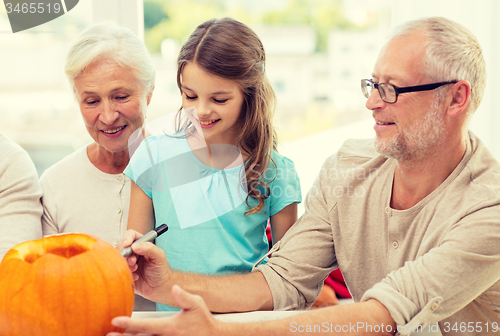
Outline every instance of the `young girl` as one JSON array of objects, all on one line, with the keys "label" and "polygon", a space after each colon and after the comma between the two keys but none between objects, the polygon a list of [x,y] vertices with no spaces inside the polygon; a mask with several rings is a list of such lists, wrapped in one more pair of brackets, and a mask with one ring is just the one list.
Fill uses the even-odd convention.
[{"label": "young girl", "polygon": [[[276,136],[272,124],[275,96],[265,74],[265,56],[262,42],[249,27],[230,18],[210,20],[198,26],[181,49],[178,59],[177,83],[182,95],[182,108],[190,118],[180,115],[176,135],[162,134],[146,138],[134,154],[124,173],[133,180],[128,228],[144,233],[166,222],[170,229],[156,240],[156,245],[164,249],[171,268],[183,271],[207,274],[223,274],[249,272],[254,264],[267,254],[268,244],[265,232],[269,220],[271,226],[273,242],[277,242],[297,219],[297,203],[301,201],[299,180],[292,162],[276,152]],[[170,310],[169,306],[157,303],[157,310]]]}]

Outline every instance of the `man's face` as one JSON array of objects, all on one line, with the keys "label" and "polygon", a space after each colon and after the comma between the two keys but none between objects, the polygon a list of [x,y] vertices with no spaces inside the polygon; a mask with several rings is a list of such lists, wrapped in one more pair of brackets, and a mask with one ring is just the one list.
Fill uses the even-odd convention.
[{"label": "man's face", "polygon": [[[375,148],[381,154],[393,158],[401,162],[410,160],[419,161],[429,155],[442,138],[445,130],[444,121],[444,112],[440,103],[436,97],[436,91],[411,92],[399,94],[396,104],[388,104],[381,99],[378,91],[374,89],[365,106],[372,111],[376,123],[374,127],[376,134]],[[431,83],[423,73],[423,66],[425,37],[419,33],[407,36],[399,37],[389,42],[381,51],[375,66],[373,77],[373,82],[389,83],[399,87],[411,86]]]}]

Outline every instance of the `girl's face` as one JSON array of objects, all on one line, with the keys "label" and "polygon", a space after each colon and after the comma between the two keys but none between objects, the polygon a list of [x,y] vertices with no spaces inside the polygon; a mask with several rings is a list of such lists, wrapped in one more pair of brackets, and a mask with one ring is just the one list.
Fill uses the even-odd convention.
[{"label": "girl's face", "polygon": [[228,79],[213,75],[204,70],[195,63],[187,63],[182,70],[182,83],[181,87],[183,108],[195,107],[198,116],[197,121],[202,128],[204,137],[207,143],[211,143],[236,144],[236,139],[238,134],[237,123],[242,108],[244,97],[242,90],[234,81]]}]

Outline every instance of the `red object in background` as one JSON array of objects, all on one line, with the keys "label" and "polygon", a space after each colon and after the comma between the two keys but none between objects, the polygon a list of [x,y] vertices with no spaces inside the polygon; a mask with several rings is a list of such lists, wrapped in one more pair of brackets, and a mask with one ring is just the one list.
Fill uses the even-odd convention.
[{"label": "red object in background", "polygon": [[269,220],[266,228],[266,234],[269,246],[269,250],[271,248],[273,244],[272,243],[272,235],[270,227],[270,223]]},{"label": "red object in background", "polygon": [[337,270],[332,271],[326,279],[325,278],[324,284],[330,286],[335,292],[338,298],[351,298],[351,295],[349,291],[346,286],[343,276],[339,268],[335,269]]},{"label": "red object in background", "polygon": [[[332,271],[326,279],[325,278],[324,285],[330,286],[334,290],[337,297],[340,298],[351,298],[351,294],[347,288],[342,274],[339,268],[335,269],[337,270]],[[272,245],[272,236],[270,227],[269,222],[266,229],[266,234],[270,248]]]}]

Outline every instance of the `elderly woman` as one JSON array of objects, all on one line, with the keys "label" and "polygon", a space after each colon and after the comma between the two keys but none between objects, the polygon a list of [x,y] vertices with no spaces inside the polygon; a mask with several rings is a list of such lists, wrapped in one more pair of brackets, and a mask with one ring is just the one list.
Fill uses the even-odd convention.
[{"label": "elderly woman", "polygon": [[78,103],[82,117],[88,132],[94,141],[73,153],[51,167],[43,174],[40,181],[44,192],[42,199],[43,207],[42,226],[44,235],[67,232],[81,232],[94,235],[112,244],[119,242],[127,228],[128,213],[130,198],[130,179],[122,173],[129,161],[129,138],[132,133],[143,126],[147,107],[150,102],[154,88],[155,72],[148,52],[145,46],[130,30],[111,23],[98,23],[86,29],[70,49],[66,59],[65,72],[68,77]]},{"label": "elderly woman", "polygon": [[130,194],[130,179],[122,174],[129,161],[129,137],[134,131],[143,126],[146,110],[151,99],[154,87],[155,73],[146,47],[130,30],[111,23],[99,23],[86,29],[70,49],[67,57],[65,69],[76,98],[87,130],[94,141],[65,158],[48,169],[41,177],[41,182],[44,193],[42,200],[44,210],[42,221],[44,235],[66,232],[83,232],[97,236],[112,244],[120,241],[126,229]]}]

